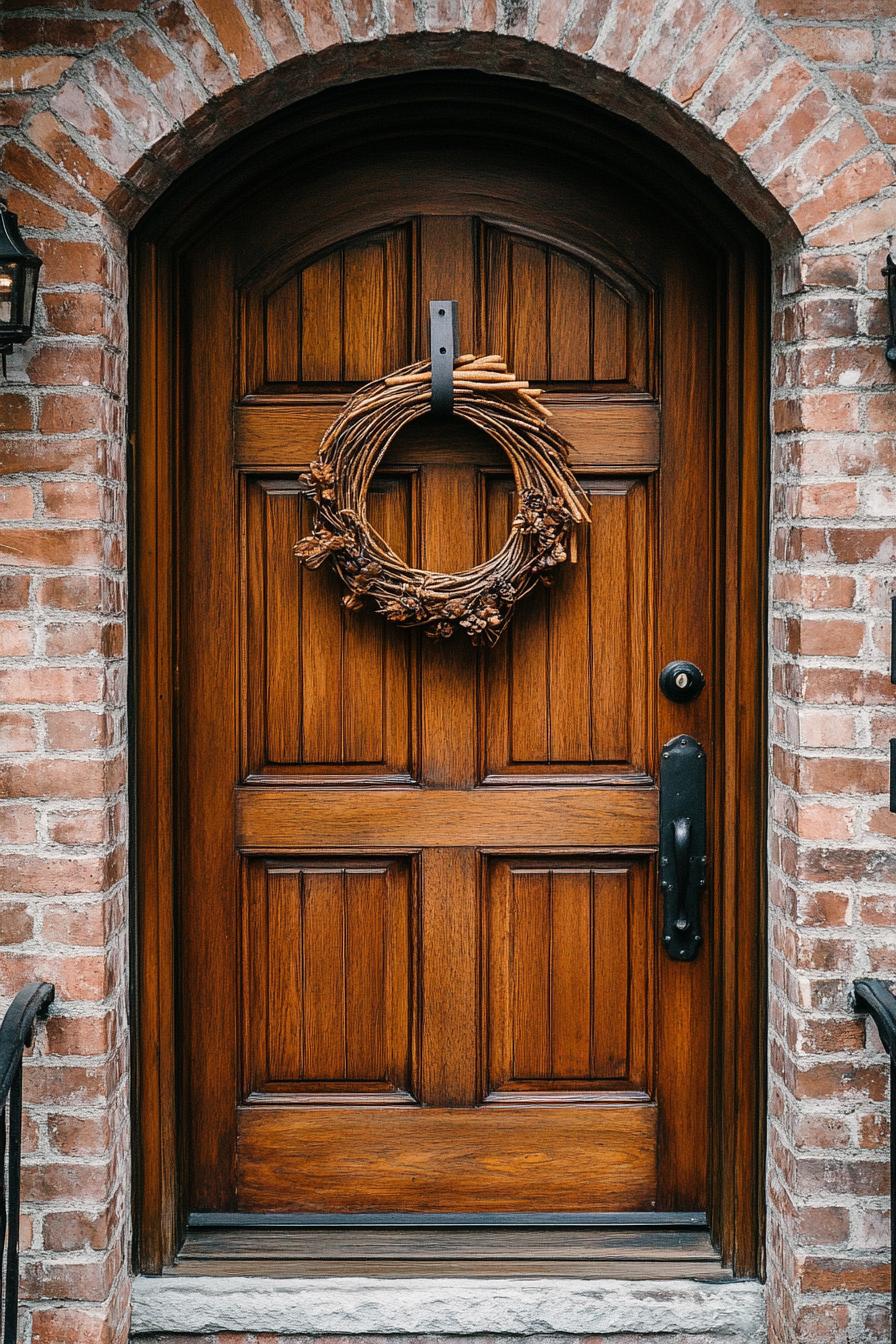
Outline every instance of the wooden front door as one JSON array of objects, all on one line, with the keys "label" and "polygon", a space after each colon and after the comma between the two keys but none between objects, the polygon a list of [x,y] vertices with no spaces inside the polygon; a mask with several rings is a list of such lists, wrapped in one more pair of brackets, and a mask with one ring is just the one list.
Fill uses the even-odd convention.
[{"label": "wooden front door", "polygon": [[[215,221],[181,256],[182,373],[176,494],[175,904],[189,1211],[483,1213],[706,1210],[712,1130],[711,1047],[720,1030],[713,980],[719,834],[719,570],[724,543],[716,505],[720,343],[717,262],[684,225],[652,215],[647,199],[562,157],[446,140],[439,154],[397,136],[358,155],[346,147],[290,177],[277,176]],[[357,384],[425,355],[428,299],[457,299],[463,351],[502,353],[516,372],[544,389],[592,509],[576,562],[522,602],[497,648],[476,650],[462,637],[438,643],[344,608],[332,573],[300,569],[292,550],[310,522],[297,482],[331,419]],[[429,569],[463,570],[499,548],[515,510],[512,481],[499,449],[467,424],[423,419],[401,435],[376,479],[370,517],[398,552]],[[710,787],[709,880],[703,908],[707,945],[694,962],[678,965],[663,954],[658,876],[658,762],[663,742],[686,731],[707,750]],[[658,691],[659,670],[674,657],[698,663],[708,687],[692,704],[675,704]]]}]

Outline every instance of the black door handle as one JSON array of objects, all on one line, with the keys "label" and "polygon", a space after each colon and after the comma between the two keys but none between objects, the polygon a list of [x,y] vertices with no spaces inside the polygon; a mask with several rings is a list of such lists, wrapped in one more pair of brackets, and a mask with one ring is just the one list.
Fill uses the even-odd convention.
[{"label": "black door handle", "polygon": [[706,758],[701,745],[688,735],[680,735],[670,740],[663,748],[660,765],[660,878],[663,901],[663,946],[673,960],[686,961],[694,959],[702,942],[700,915],[701,898],[706,886]]}]

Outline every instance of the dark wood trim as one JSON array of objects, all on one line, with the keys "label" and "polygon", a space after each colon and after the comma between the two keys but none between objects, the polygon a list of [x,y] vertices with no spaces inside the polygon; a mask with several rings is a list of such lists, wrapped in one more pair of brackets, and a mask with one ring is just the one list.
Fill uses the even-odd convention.
[{"label": "dark wood trim", "polygon": [[176,1275],[233,1275],[295,1277],[372,1275],[390,1277],[454,1276],[459,1277],[497,1276],[650,1279],[695,1279],[712,1283],[732,1279],[731,1270],[723,1266],[706,1227],[682,1227],[672,1224],[640,1227],[515,1227],[501,1226],[409,1228],[383,1226],[287,1228],[191,1227],[169,1273]]},{"label": "dark wood trim", "polygon": [[[711,1232],[724,1264],[741,1276],[762,1272],[765,1128],[765,775],[765,683],[769,369],[768,250],[762,239],[705,179],[666,146],[579,100],[527,82],[462,75],[465,96],[439,105],[458,118],[480,104],[521,135],[531,126],[533,145],[562,127],[562,144],[585,163],[599,145],[602,166],[642,185],[646,210],[661,207],[687,224],[719,257],[717,524],[718,655],[726,692],[719,700],[719,739],[724,745],[725,772],[717,794],[719,918],[712,933],[717,1008],[712,1071]],[[311,154],[350,128],[361,153],[363,136],[352,111],[364,107],[363,135],[389,134],[438,84],[441,99],[454,76],[449,74],[376,81],[320,95],[242,136],[189,172],[142,223],[134,239],[132,280],[131,533],[133,984],[135,1130],[135,1261],[142,1272],[158,1272],[173,1263],[187,1224],[181,1200],[185,1155],[178,1111],[177,1013],[182,994],[177,984],[174,797],[175,635],[173,593],[179,400],[177,337],[178,256],[223,207],[251,199],[246,187],[259,172],[270,172],[298,134]],[[193,1003],[214,987],[191,985]]]}]

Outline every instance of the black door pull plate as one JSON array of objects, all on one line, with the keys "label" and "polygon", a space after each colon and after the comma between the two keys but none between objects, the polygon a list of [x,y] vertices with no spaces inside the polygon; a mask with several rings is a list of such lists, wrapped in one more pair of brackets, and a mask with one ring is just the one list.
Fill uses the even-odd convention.
[{"label": "black door pull plate", "polygon": [[689,735],[678,735],[662,748],[659,776],[660,788],[660,881],[663,900],[663,946],[669,957],[680,962],[695,959],[703,939],[701,924],[701,904],[706,888],[706,756],[700,744]]}]

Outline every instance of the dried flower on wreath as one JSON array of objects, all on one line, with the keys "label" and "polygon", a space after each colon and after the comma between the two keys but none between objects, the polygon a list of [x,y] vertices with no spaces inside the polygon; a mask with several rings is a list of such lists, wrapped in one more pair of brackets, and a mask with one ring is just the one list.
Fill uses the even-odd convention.
[{"label": "dried flower on wreath", "polygon": [[455,362],[454,412],[489,434],[505,452],[514,475],[518,506],[507,540],[494,557],[462,573],[448,574],[420,570],[407,565],[375,530],[367,516],[367,494],[374,474],[399,430],[430,409],[431,370],[428,362],[411,365],[358,390],[326,432],[319,451],[301,480],[303,493],[315,503],[313,530],[294,547],[299,561],[313,569],[328,560],[347,590],[342,600],[347,610],[356,611],[368,605],[389,620],[405,626],[422,626],[431,637],[448,638],[461,629],[476,643],[494,644],[506,627],[516,603],[538,583],[550,583],[552,570],[575,554],[573,528],[589,523],[588,503],[568,466],[569,444],[548,425],[548,412],[539,402],[540,391],[515,378],[499,356],[464,356]]}]

